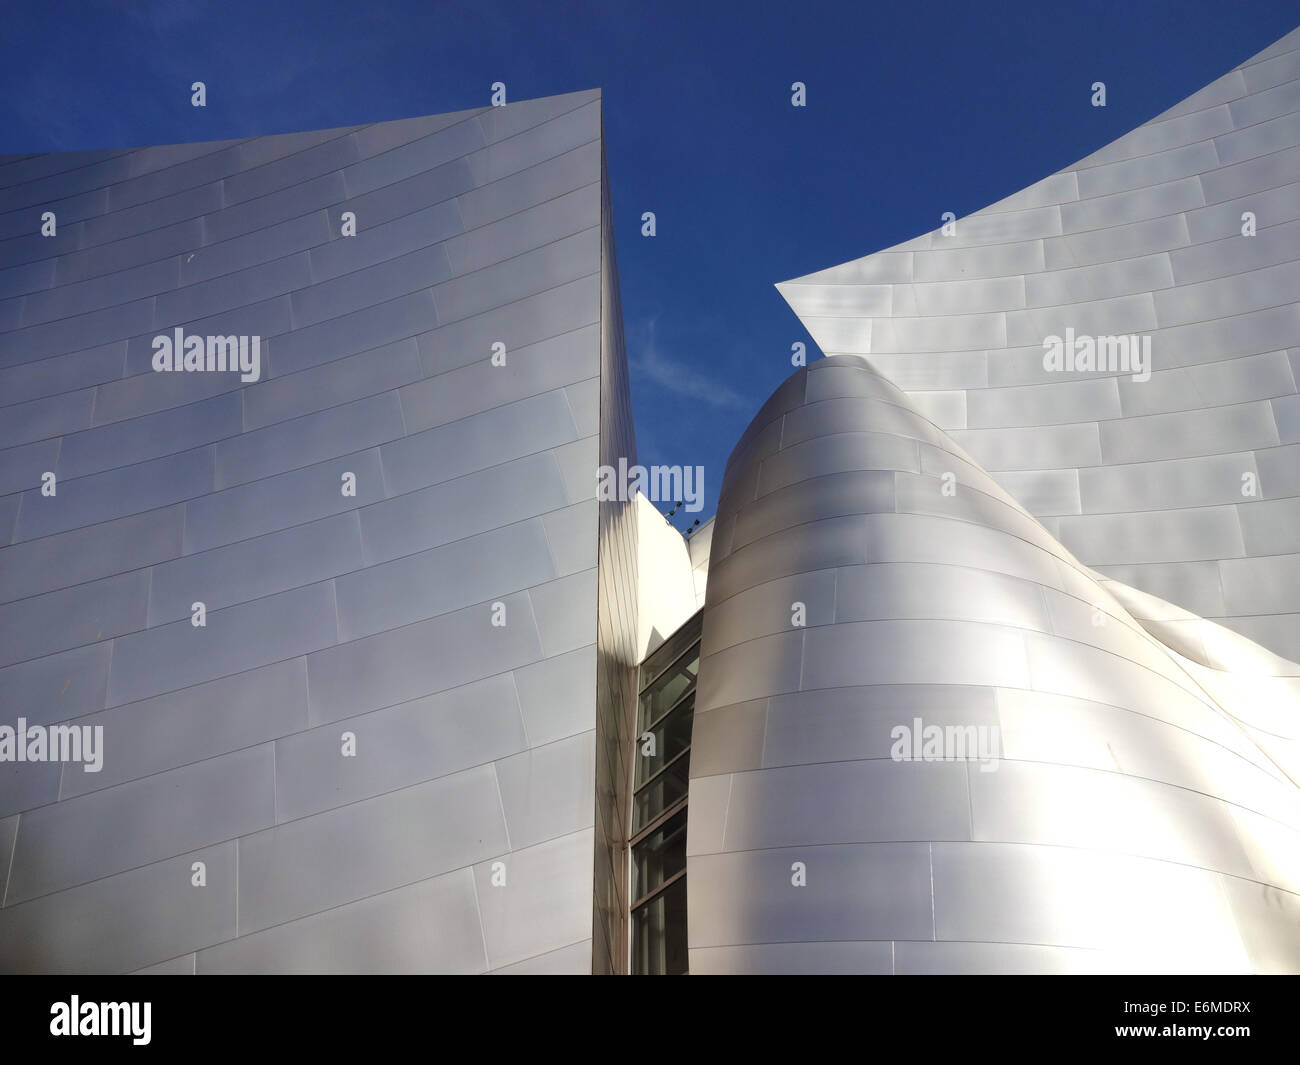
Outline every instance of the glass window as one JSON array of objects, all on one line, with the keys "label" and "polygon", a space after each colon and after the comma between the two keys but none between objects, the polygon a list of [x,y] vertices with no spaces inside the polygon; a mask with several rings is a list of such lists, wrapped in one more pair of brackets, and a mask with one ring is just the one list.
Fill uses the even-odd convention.
[{"label": "glass window", "polygon": [[678,801],[685,798],[688,792],[690,755],[688,750],[635,793],[633,803],[633,833],[639,831]]},{"label": "glass window", "polygon": [[[668,714],[638,737],[635,767],[635,786],[638,787],[689,747],[692,734],[694,694],[693,690]],[[653,754],[645,754],[647,747],[645,732],[649,732],[653,738]]]},{"label": "glass window", "polygon": [[694,617],[685,623],[658,648],[647,657],[640,667],[640,687],[644,688],[657,678],[662,672],[674,663],[685,650],[700,639],[702,628],[702,613],[697,613]]},{"label": "glass window", "polygon": [[[688,971],[686,862],[687,800],[695,693],[699,669],[702,612],[698,612],[641,665],[634,754],[632,831],[628,885],[631,907],[629,926],[630,971],[635,974],[683,974]],[[653,754],[643,754],[646,732],[654,737]]]},{"label": "glass window", "polygon": [[641,694],[638,718],[638,735],[665,713],[687,692],[695,687],[699,666],[699,649],[697,645],[681,656],[670,668],[666,670]]},{"label": "glass window", "polygon": [[639,842],[633,850],[631,896],[634,904],[663,885],[665,881],[686,868],[686,812],[684,808]]},{"label": "glass window", "polygon": [[633,912],[631,921],[632,935],[631,973],[643,975],[660,974],[676,975],[688,973],[686,909],[686,879],[684,875],[660,894]]}]

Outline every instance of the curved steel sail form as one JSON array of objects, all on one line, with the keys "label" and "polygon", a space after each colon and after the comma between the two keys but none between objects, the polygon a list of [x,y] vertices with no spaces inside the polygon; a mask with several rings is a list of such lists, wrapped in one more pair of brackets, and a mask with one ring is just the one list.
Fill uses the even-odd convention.
[{"label": "curved steel sail form", "polygon": [[1080,163],[949,227],[888,250],[778,286],[828,356],[788,379],[753,420],[728,463],[711,546],[691,763],[688,876],[691,972],[1260,972],[1300,970],[1300,426],[1300,340],[1300,30],[1171,110]]},{"label": "curved steel sail form", "polygon": [[1300,967],[1299,669],[1232,632],[1107,579],[1085,566],[863,356],[819,359],[779,388],[749,428],[728,465],[711,551],[692,746],[688,852],[690,971],[1045,972],[1108,971],[1294,971]]},{"label": "curved steel sail form", "polygon": [[0,158],[0,970],[14,972],[621,972],[628,966],[629,886],[654,903],[627,863],[637,795],[637,663],[704,603],[692,729],[673,733],[673,801],[690,781],[684,873],[678,822],[645,847],[672,850],[672,935],[680,936],[683,880],[690,971],[1300,971],[1299,598],[1300,32],[1075,167],[918,241],[779,286],[829,357],[793,375],[759,412],[728,463],[716,518],[683,544],[644,499],[599,497],[596,473],[637,464],[598,90],[357,127],[197,144]]},{"label": "curved steel sail form", "polygon": [[1079,162],[983,210],[899,246],[777,286],[826,355],[863,354],[1085,563],[1116,579],[1229,627],[1291,660],[1300,660],[1300,180],[1300,34],[1300,29],[1163,114]]}]

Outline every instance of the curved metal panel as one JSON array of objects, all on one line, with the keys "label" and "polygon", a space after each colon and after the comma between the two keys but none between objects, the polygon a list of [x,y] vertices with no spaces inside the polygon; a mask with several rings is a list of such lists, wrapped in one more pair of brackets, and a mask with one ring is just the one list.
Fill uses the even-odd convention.
[{"label": "curved metal panel", "polygon": [[[1300,124],[1294,111],[1300,92],[1299,29],[1184,102],[1074,165],[974,214],[902,245],[777,286],[826,355],[862,354],[1039,518],[1050,519],[1060,541],[1088,565],[1220,622],[1292,660],[1300,660],[1299,525],[1278,521],[1267,541],[1242,535],[1262,520],[1256,511],[1300,497],[1294,473],[1300,428],[1296,373],[1300,336]],[[1137,373],[1113,344],[1120,337],[1150,347]],[[1055,365],[1048,358],[1051,338],[1072,339],[1079,359]],[[1088,342],[1104,357],[1085,358]]]},{"label": "curved metal panel", "polygon": [[[711,550],[693,741],[688,848],[689,936],[692,972],[1194,972],[1300,971],[1300,668],[1226,629],[1088,569],[862,357],[846,355],[816,362],[784,383],[749,428],[728,464]],[[1176,551],[1177,528],[1157,534]]]}]

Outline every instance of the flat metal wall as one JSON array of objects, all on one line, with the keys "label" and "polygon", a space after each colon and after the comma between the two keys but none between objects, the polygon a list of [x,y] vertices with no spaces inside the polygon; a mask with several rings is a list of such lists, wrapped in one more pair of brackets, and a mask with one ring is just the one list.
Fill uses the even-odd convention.
[{"label": "flat metal wall", "polygon": [[[636,680],[639,658],[639,554],[636,506],[632,500],[599,501],[598,685],[596,694],[595,831],[592,967],[597,974],[619,974],[627,972],[628,873],[627,854],[630,777],[637,695]],[[631,405],[615,247],[612,204],[606,172],[603,204],[601,377],[600,388],[601,425],[599,463],[617,469],[622,458],[629,467],[636,464],[636,441]]]},{"label": "flat metal wall", "polygon": [[[605,417],[627,417],[602,402],[602,366],[618,368],[601,253],[611,242],[603,201],[600,93],[592,91],[448,115],[230,142],[0,160],[0,561],[0,723],[102,725],[106,752],[101,773],[47,763],[0,764],[0,968],[9,971],[590,971],[592,960],[597,651],[597,508],[593,472]],[[246,385],[229,373],[154,373],[151,339],[179,325],[189,334],[260,334],[263,379]],[[634,639],[636,619],[612,618],[602,639]],[[57,213],[57,237],[39,235],[45,210]],[[357,236],[341,236],[342,211],[356,213]],[[41,496],[42,472],[57,473],[57,495]],[[206,627],[191,625],[191,605],[206,604]],[[507,346],[506,366],[489,361],[496,341]],[[347,472],[356,474],[356,497],[340,492]],[[606,551],[605,566],[626,566],[625,554]]]}]

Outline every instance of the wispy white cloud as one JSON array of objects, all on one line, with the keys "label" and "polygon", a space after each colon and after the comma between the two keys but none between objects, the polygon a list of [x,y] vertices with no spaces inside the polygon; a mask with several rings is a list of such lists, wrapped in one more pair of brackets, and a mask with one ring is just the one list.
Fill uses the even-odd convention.
[{"label": "wispy white cloud", "polygon": [[665,355],[656,337],[656,321],[648,318],[629,332],[627,338],[629,364],[633,374],[669,392],[701,401],[710,406],[721,408],[744,408],[747,404],[745,398],[736,390],[709,377],[688,364]]}]

